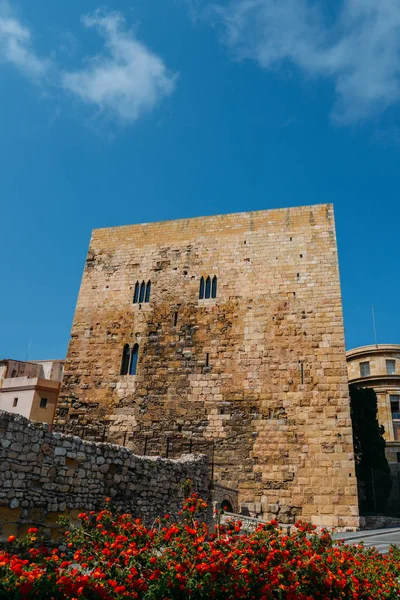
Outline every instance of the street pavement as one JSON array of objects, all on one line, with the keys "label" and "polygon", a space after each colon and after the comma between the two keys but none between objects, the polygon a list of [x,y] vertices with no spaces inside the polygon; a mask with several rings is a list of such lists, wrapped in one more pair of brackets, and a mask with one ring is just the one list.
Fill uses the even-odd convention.
[{"label": "street pavement", "polygon": [[338,533],[333,536],[335,540],[343,540],[347,544],[352,544],[357,545],[361,542],[363,542],[365,547],[369,547],[374,546],[381,554],[387,554],[391,545],[396,545],[400,546],[400,528],[396,527],[392,528],[388,528],[372,530],[368,530],[355,532]]}]

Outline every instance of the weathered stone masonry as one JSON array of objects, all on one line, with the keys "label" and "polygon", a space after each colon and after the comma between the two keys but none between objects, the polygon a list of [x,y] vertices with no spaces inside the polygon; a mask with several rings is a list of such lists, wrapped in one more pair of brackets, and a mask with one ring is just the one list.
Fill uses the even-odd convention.
[{"label": "weathered stone masonry", "polygon": [[33,423],[21,416],[0,411],[0,541],[6,540],[9,535],[23,535],[31,525],[38,526],[54,538],[58,536],[57,520],[61,513],[75,519],[80,512],[104,508],[106,497],[111,497],[114,505],[122,512],[129,512],[151,524],[155,518],[168,512],[175,515],[180,508],[186,479],[191,478],[193,489],[207,499],[209,482],[206,457],[187,456],[177,460],[134,456],[126,447],[83,441],[76,437],[49,432],[46,424]]},{"label": "weathered stone masonry", "polygon": [[[344,344],[341,300],[333,209],[329,204],[289,209],[253,212],[95,230],[91,240],[73,325],[56,423],[74,430],[88,423],[108,424],[109,438],[123,443],[125,431],[128,447],[141,454],[146,444],[148,454],[164,453],[168,436],[173,457],[187,449],[191,437],[195,451],[206,450],[211,457],[211,442],[214,441],[214,479],[226,487],[239,490],[239,503],[253,515],[290,522],[298,516],[326,526],[358,526],[358,509]],[[136,375],[119,375],[124,344],[140,345]],[[217,298],[199,300],[200,277],[218,277]],[[136,281],[151,281],[150,302],[132,303]]]}]

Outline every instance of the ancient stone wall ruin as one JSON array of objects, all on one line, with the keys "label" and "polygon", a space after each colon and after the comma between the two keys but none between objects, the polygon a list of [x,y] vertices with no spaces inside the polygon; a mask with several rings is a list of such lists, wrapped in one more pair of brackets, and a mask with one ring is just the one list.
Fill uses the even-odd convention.
[{"label": "ancient stone wall ruin", "polygon": [[76,437],[49,432],[49,425],[33,423],[21,416],[0,411],[0,541],[4,541],[10,535],[23,535],[29,527],[35,525],[55,538],[58,534],[57,521],[60,514],[69,515],[74,520],[80,512],[104,508],[106,497],[110,497],[113,503],[120,511],[132,513],[150,523],[157,517],[166,513],[177,514],[184,494],[183,486],[187,478],[191,478],[193,489],[206,499],[209,493],[209,477],[206,457],[185,456],[178,460],[134,456],[127,448],[107,444],[85,442]]},{"label": "ancient stone wall ruin", "polygon": [[[280,210],[262,211],[94,230],[91,240],[73,324],[56,422],[72,431],[99,423],[106,426],[108,439],[125,443],[136,453],[165,454],[177,457],[190,446],[209,455],[216,483],[239,492],[239,505],[251,515],[290,523],[298,517],[326,526],[358,526],[357,489],[354,464],[338,264],[333,208],[330,204]],[[134,374],[124,374],[123,349]],[[207,277],[216,282],[216,289],[207,295]],[[134,298],[142,286],[143,296]]]}]

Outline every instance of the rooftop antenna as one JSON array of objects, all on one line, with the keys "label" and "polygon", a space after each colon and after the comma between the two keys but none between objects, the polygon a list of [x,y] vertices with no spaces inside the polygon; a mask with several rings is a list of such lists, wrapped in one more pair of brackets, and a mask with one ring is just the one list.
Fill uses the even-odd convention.
[{"label": "rooftop antenna", "polygon": [[372,316],[374,332],[375,346],[378,347],[377,340],[376,327],[375,318],[374,307],[372,304]]},{"label": "rooftop antenna", "polygon": [[25,360],[27,361],[28,359],[29,354],[31,349],[31,345],[32,341],[30,340],[26,356]]}]

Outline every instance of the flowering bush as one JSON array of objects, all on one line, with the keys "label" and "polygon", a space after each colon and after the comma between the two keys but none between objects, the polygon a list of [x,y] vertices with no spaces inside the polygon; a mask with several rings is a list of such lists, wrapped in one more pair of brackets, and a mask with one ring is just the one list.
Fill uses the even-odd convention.
[{"label": "flowering bush", "polygon": [[290,536],[281,531],[276,521],[261,525],[251,533],[244,532],[239,521],[229,523],[211,530],[196,517],[207,507],[194,493],[185,501],[177,523],[167,514],[150,528],[128,514],[116,515],[109,503],[104,511],[79,514],[81,528],[71,527],[65,532],[65,551],[43,548],[37,528],[30,529],[24,541],[9,537],[9,548],[0,552],[0,598],[9,600],[37,598],[41,600],[72,599],[102,600],[132,598],[137,599],[231,599],[238,598],[259,600],[280,599],[310,600],[315,599],[398,599],[400,595],[400,551],[393,548],[386,557],[373,550],[334,542],[328,532],[317,534],[313,526],[299,522]]}]

